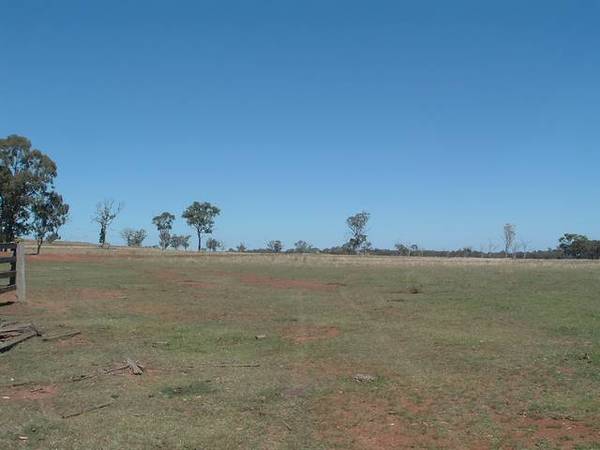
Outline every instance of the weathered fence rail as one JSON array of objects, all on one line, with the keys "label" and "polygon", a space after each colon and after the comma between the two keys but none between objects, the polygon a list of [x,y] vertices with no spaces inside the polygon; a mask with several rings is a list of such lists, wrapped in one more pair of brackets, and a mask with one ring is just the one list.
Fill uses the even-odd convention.
[{"label": "weathered fence rail", "polygon": [[[0,243],[0,264],[10,264],[10,270],[0,270],[0,294],[13,291],[16,291],[18,301],[25,301],[25,255],[23,243]],[[8,278],[8,284],[1,281]]]}]

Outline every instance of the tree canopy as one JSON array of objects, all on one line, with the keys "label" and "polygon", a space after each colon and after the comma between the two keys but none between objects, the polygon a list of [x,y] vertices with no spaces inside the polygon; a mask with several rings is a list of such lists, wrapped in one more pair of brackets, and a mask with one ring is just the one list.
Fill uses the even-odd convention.
[{"label": "tree canopy", "polygon": [[209,234],[213,232],[215,217],[220,214],[220,209],[208,202],[204,202],[202,203],[195,201],[183,212],[182,217],[187,220],[188,225],[193,227],[196,229],[198,238],[198,250],[201,251],[201,238],[202,234]]},{"label": "tree canopy", "polygon": [[583,258],[590,259],[600,259],[600,241],[596,240],[590,240],[587,236],[573,233],[565,233],[559,240],[559,248],[565,257],[579,259]]},{"label": "tree canopy", "polygon": [[363,211],[347,218],[346,223],[349,229],[351,236],[349,240],[345,245],[351,252],[355,253],[359,251],[365,252],[369,249],[371,245],[367,238],[366,229],[370,216],[368,212]]},{"label": "tree canopy", "polygon": [[12,135],[0,140],[0,241],[11,241],[30,232],[33,226],[30,221],[34,204],[38,204],[54,190],[53,182],[57,174],[57,167],[52,159],[37,149],[33,149],[29,139],[16,135]]},{"label": "tree canopy", "polygon": [[58,231],[61,226],[65,224],[68,218],[69,209],[69,205],[64,202],[62,196],[55,192],[48,192],[35,199],[32,207],[33,219],[31,225],[31,230],[36,240],[37,248],[36,254],[39,254],[41,247],[44,242],[52,242],[60,238]]},{"label": "tree canopy", "polygon": [[170,232],[172,228],[172,225],[175,219],[174,215],[168,212],[164,212],[156,216],[151,220],[156,227],[159,232],[160,247],[164,250],[171,244],[171,237]]},{"label": "tree canopy", "polygon": [[267,249],[272,252],[275,253],[280,253],[283,249],[283,245],[281,241],[279,240],[272,240],[267,242]]},{"label": "tree canopy", "polygon": [[146,230],[142,229],[137,230],[131,228],[127,228],[121,231],[121,236],[125,241],[129,247],[141,247],[143,242],[146,238],[147,234]]}]

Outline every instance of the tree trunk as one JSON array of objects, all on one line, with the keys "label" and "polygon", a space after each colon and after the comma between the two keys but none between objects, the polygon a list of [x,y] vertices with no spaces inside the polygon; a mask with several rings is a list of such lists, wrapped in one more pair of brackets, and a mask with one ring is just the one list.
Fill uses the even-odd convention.
[{"label": "tree trunk", "polygon": [[201,233],[198,229],[197,233],[198,235],[198,252],[202,251],[201,250]]},{"label": "tree trunk", "polygon": [[106,239],[106,229],[105,225],[101,224],[100,234],[99,238],[99,242],[101,246],[104,246]]},{"label": "tree trunk", "polygon": [[40,250],[43,242],[43,240],[38,238],[37,240],[37,244],[36,255],[38,255],[40,254]]}]

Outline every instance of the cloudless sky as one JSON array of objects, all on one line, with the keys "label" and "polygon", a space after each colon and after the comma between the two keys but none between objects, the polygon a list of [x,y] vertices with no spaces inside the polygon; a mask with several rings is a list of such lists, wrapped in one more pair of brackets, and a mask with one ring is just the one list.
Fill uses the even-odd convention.
[{"label": "cloudless sky", "polygon": [[175,231],[193,234],[179,214],[193,200],[213,202],[222,208],[214,236],[232,247],[242,241],[252,247],[262,247],[267,239],[281,239],[287,248],[300,238],[321,247],[341,244],[347,238],[344,218],[363,209],[371,213],[370,237],[375,247],[390,247],[397,241],[442,249],[499,242],[503,223],[514,222],[521,237],[537,248],[552,247],[563,232],[580,232],[600,239],[600,2],[592,0],[414,1],[245,0],[235,1],[0,1],[0,136],[17,133],[31,138],[34,146],[49,154],[59,165],[57,188],[71,206],[71,220],[62,232],[63,239],[97,241],[97,229],[90,221],[96,202],[107,197],[125,202],[125,209],[110,231],[110,241],[120,243],[119,229],[142,226],[151,232],[147,244],[158,241],[150,219],[166,209],[178,215]]}]

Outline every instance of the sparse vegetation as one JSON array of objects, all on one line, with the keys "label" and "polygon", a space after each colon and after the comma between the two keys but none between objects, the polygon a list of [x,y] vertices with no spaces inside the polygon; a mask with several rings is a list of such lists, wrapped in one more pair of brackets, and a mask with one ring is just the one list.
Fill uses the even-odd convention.
[{"label": "sparse vegetation", "polygon": [[[2,355],[2,409],[5,420],[0,422],[0,447],[83,448],[207,448],[454,448],[598,448],[600,416],[598,369],[600,342],[596,317],[600,314],[598,264],[582,261],[527,261],[466,259],[371,257],[313,255],[307,263],[303,255],[218,255],[189,254],[187,258],[153,249],[116,249],[111,252],[48,246],[42,258],[32,258],[29,265],[31,305],[3,308],[3,320],[21,321],[24,315],[48,332],[77,328],[81,335],[48,343],[35,338]],[[101,374],[101,369],[120,366],[126,354],[146,366],[143,376]],[[110,406],[69,419],[60,417],[104,403]],[[70,381],[83,374],[99,374],[94,379]],[[365,374],[377,381],[357,382],[358,374]],[[56,273],[70,277],[68,285]]]}]

